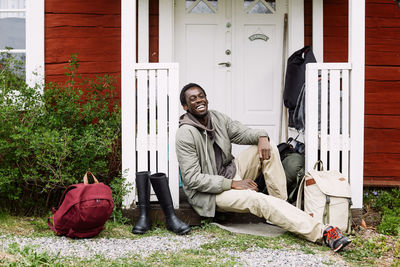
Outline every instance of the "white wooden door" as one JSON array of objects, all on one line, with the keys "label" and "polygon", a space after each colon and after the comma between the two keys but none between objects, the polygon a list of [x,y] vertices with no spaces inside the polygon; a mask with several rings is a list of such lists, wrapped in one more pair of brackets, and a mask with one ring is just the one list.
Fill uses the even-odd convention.
[{"label": "white wooden door", "polygon": [[189,0],[177,0],[175,7],[175,59],[180,65],[180,86],[193,82],[200,84],[205,90],[208,96],[210,109],[221,111],[251,127],[266,129],[272,138],[278,139],[280,116],[280,103],[282,72],[283,23],[284,1],[274,0]]}]

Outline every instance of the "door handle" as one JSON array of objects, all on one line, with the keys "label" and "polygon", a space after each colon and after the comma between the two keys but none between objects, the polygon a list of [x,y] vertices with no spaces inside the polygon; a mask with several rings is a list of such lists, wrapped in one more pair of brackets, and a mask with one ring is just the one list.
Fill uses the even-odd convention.
[{"label": "door handle", "polygon": [[231,63],[229,62],[220,62],[222,63],[218,63],[218,65],[223,66],[224,65],[226,67],[230,67],[231,65]]}]

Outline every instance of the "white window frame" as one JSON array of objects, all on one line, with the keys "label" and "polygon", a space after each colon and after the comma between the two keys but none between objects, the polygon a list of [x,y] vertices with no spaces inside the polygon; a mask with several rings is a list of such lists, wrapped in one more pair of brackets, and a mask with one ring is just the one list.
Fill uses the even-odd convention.
[{"label": "white window frame", "polygon": [[26,0],[26,9],[2,9],[1,12],[25,12],[26,34],[25,38],[26,44],[25,49],[0,50],[0,52],[21,53],[25,53],[26,59],[26,81],[29,86],[39,85],[38,89],[42,91],[44,80],[44,5],[44,0]]}]

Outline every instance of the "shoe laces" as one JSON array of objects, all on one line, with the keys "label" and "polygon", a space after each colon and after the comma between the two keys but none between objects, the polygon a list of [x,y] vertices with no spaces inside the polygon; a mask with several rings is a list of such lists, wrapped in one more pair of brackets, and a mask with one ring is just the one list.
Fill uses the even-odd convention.
[{"label": "shoe laces", "polygon": [[325,236],[327,241],[329,240],[333,240],[333,241],[341,238],[341,234],[339,229],[336,228],[338,227],[334,227],[327,231],[324,235],[324,238]]}]

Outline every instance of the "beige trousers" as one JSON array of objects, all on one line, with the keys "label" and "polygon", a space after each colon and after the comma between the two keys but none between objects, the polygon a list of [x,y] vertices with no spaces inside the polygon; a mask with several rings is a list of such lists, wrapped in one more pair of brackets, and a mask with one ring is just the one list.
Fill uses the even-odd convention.
[{"label": "beige trousers", "polygon": [[326,226],[314,219],[306,213],[290,204],[285,201],[287,197],[286,184],[286,177],[280,159],[278,150],[275,144],[271,142],[272,151],[270,159],[263,162],[261,167],[259,162],[257,146],[253,146],[241,153],[235,160],[237,168],[237,173],[233,180],[250,179],[255,179],[262,170],[264,176],[269,195],[251,190],[239,190],[231,189],[216,195],[216,205],[218,211],[226,212],[251,213],[259,217],[263,217],[272,223],[284,229],[302,236],[308,240],[314,242],[321,239]]}]

